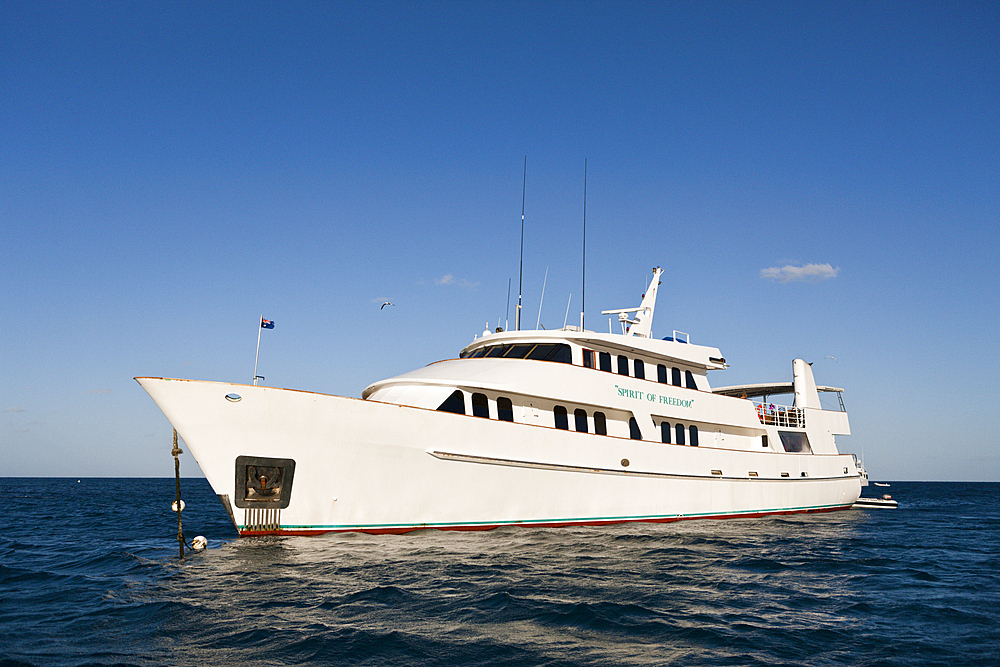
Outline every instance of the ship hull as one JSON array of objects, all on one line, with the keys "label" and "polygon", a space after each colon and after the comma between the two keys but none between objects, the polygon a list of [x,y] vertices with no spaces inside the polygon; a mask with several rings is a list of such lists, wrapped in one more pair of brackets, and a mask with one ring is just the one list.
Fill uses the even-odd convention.
[{"label": "ship hull", "polygon": [[[504,526],[561,526],[742,517],[849,509],[861,493],[861,480],[851,456],[759,452],[665,444],[576,432],[387,403],[292,390],[215,382],[136,378],[178,431],[242,535],[270,534],[309,535],[332,532],[400,533],[420,529],[481,530]],[[279,478],[281,489],[254,486],[260,473]]]}]

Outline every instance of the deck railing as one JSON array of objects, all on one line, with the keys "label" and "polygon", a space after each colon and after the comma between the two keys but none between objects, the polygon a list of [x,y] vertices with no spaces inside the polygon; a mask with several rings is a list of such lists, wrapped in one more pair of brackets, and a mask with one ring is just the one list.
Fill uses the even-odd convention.
[{"label": "deck railing", "polygon": [[805,409],[789,406],[776,405],[772,403],[755,403],[758,416],[761,423],[767,425],[772,425],[795,428],[805,428]]}]

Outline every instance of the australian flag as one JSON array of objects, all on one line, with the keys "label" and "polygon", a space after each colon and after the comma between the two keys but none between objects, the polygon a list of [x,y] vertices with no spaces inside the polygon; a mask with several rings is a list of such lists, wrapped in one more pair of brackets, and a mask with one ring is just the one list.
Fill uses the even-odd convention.
[{"label": "australian flag", "polygon": [[261,328],[268,329],[274,329],[274,321],[262,318],[261,321]]}]

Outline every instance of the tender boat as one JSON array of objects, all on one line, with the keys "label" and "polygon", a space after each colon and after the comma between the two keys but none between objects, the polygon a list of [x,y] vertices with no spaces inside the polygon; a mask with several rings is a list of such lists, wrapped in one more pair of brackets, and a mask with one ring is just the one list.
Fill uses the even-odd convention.
[{"label": "tender boat", "polygon": [[898,502],[892,498],[890,494],[884,494],[879,498],[859,497],[852,506],[857,509],[872,508],[897,508]]},{"label": "tender boat", "polygon": [[[760,516],[850,509],[868,478],[854,454],[839,454],[834,436],[850,434],[847,411],[823,409],[818,392],[842,390],[816,386],[810,365],[798,358],[792,362],[793,381],[711,389],[707,373],[728,368],[718,348],[693,344],[681,331],[662,339],[653,338],[651,327],[661,269],[657,268],[639,307],[603,312],[618,317],[622,333],[598,333],[580,328],[485,332],[451,359],[369,385],[360,399],[265,386],[149,377],[136,378],[184,439],[241,535],[311,535],[335,531],[398,533],[420,529],[477,530],[506,526],[566,526]],[[793,405],[775,405],[766,399],[779,394],[794,394]]]}]

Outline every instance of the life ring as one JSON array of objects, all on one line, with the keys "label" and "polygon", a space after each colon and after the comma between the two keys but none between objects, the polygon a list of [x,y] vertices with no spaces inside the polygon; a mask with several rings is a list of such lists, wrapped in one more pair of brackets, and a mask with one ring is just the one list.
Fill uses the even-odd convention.
[{"label": "life ring", "polygon": [[764,418],[764,411],[763,404],[758,404],[757,407],[757,411],[758,417],[762,422]]}]

